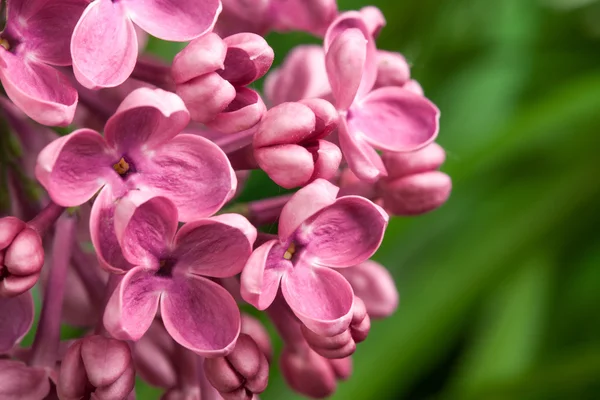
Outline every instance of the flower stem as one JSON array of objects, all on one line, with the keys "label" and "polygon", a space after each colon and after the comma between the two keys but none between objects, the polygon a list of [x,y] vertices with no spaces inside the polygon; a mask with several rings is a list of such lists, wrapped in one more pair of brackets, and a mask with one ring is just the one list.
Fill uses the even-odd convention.
[{"label": "flower stem", "polygon": [[258,226],[277,222],[281,212],[286,203],[290,200],[293,194],[289,194],[276,197],[259,200],[248,203],[247,208],[247,217],[249,221]]},{"label": "flower stem", "polygon": [[[65,209],[65,207],[60,206],[50,200],[50,203],[36,216],[28,222],[28,225],[38,233],[42,237],[46,234],[49,229],[58,219]],[[61,231],[57,229],[59,232]]]},{"label": "flower stem", "polygon": [[280,291],[271,306],[266,311],[269,317],[272,321],[284,342],[289,346],[293,348],[297,348],[305,344],[305,340],[302,334],[300,323],[287,304]]}]

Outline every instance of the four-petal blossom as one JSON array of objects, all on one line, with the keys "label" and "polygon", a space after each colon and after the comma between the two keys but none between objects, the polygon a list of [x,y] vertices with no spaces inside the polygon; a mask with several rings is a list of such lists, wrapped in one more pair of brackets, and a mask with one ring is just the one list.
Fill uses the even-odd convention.
[{"label": "four-petal blossom", "polygon": [[280,287],[284,298],[296,316],[313,332],[326,336],[333,336],[346,330],[351,320],[354,295],[350,284],[334,268],[343,268],[355,265],[368,259],[379,248],[389,216],[378,206],[364,198],[356,196],[346,196],[336,199],[338,188],[325,180],[318,179],[297,192],[284,207],[280,217],[278,239],[266,242],[254,251],[241,275],[241,291],[244,299],[260,310],[269,307],[274,300]]}]

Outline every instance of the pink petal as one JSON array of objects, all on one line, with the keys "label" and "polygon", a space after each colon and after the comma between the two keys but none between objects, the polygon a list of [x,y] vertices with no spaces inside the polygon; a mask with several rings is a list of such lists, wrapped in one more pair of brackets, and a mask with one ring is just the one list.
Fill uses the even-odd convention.
[{"label": "pink petal", "polygon": [[398,178],[415,174],[436,170],[443,164],[446,158],[446,154],[443,148],[434,142],[427,146],[414,152],[403,153],[385,152],[382,155],[382,159],[389,173],[389,178]]},{"label": "pink petal", "polygon": [[106,306],[103,319],[104,326],[114,338],[122,340],[138,340],[146,333],[155,317],[161,295],[171,280],[156,276],[154,271],[139,267],[135,267],[126,274],[112,294]]},{"label": "pink petal", "polygon": [[239,86],[236,90],[236,96],[228,106],[212,120],[205,123],[209,128],[225,133],[235,133],[250,129],[258,123],[266,112],[266,107],[260,95],[254,90]]},{"label": "pink petal", "polygon": [[245,218],[238,214],[224,214],[212,218],[208,218],[187,223],[180,230],[175,238],[172,256],[177,262],[177,268],[185,270],[192,274],[214,277],[228,277],[238,274],[243,268],[252,251],[252,246],[256,238],[256,230]]},{"label": "pink petal", "polygon": [[103,137],[98,133],[89,129],[80,129],[68,135],[56,139],[43,149],[39,154],[36,167],[36,177],[46,189],[53,201],[60,205],[67,207],[80,205],[87,201],[104,185],[120,178],[111,166],[117,161],[116,154],[111,154]]},{"label": "pink petal", "polygon": [[132,0],[126,2],[127,13],[132,20],[145,31],[161,39],[171,41],[188,41],[200,36],[212,29],[222,8],[220,0]]},{"label": "pink petal", "polygon": [[122,1],[114,2],[110,0],[95,0],[86,8],[73,33],[71,44],[71,51],[73,62],[73,70],[76,78],[83,86],[92,89],[118,86],[128,78],[133,70],[137,59],[137,38],[133,24],[126,15],[125,5]]},{"label": "pink petal", "polygon": [[437,171],[430,171],[407,176],[389,181],[382,182],[380,189],[382,193],[383,205],[386,210],[394,215],[402,215],[406,216],[422,214],[433,210],[444,204],[448,199],[450,195],[452,184],[450,177],[444,173]]},{"label": "pink petal", "polygon": [[218,146],[206,139],[199,136],[188,134],[180,134],[154,151],[147,159],[136,161],[136,166],[139,173],[131,176],[132,184],[139,189],[150,192],[157,196],[164,196],[174,202],[178,209],[180,221],[187,221],[212,215],[222,207],[231,197],[235,191],[237,181],[234,172],[229,163],[227,157]]},{"label": "pink petal", "polygon": [[14,345],[18,343],[29,330],[33,322],[34,312],[34,305],[31,293],[28,291],[20,295],[14,297],[0,298],[0,354],[8,352]]},{"label": "pink petal", "polygon": [[140,88],[131,92],[122,102],[113,116],[107,121],[104,131],[108,144],[123,153],[130,151],[152,150],[170,140],[183,130],[189,122],[189,114],[182,100],[176,94],[160,89]]},{"label": "pink petal", "polygon": [[284,188],[290,189],[304,185],[309,182],[314,173],[314,163],[313,154],[303,147],[298,145],[291,144],[289,145],[278,145],[270,147],[264,147],[255,150],[255,158],[262,170],[264,170],[275,183]]},{"label": "pink petal", "polygon": [[424,97],[398,87],[384,87],[371,92],[361,103],[353,105],[349,113],[348,124],[350,130],[363,136],[365,140],[378,149],[401,152],[415,150],[425,146],[433,141],[437,136],[439,128],[439,111],[436,106]]},{"label": "pink petal", "polygon": [[338,192],[339,188],[324,179],[318,179],[297,191],[285,205],[282,210],[279,221],[278,232],[279,238],[281,242],[286,242],[304,221],[322,209],[334,203]]},{"label": "pink petal", "polygon": [[311,180],[319,178],[328,180],[334,177],[337,173],[341,162],[342,156],[340,149],[334,144],[325,140],[318,140],[315,146],[310,150],[315,160],[314,171]]},{"label": "pink petal", "polygon": [[378,67],[377,74],[377,78],[373,89],[390,86],[397,86],[401,87],[407,83],[410,79],[410,67],[404,56],[399,53],[380,50],[377,53],[377,63]]},{"label": "pink petal", "polygon": [[327,27],[336,16],[337,12],[337,5],[335,0],[275,0],[271,2],[271,10],[273,21],[274,29],[281,31],[296,30],[305,31],[322,36]]},{"label": "pink petal", "polygon": [[364,22],[366,25],[372,37],[376,37],[378,36],[382,28],[386,25],[386,21],[384,16],[380,9],[374,6],[367,6],[360,9],[360,13]]},{"label": "pink petal", "polygon": [[315,131],[316,121],[315,113],[309,107],[301,103],[293,102],[286,102],[270,109],[262,120],[253,140],[253,146],[257,148],[269,146],[289,144],[296,144],[311,138],[311,134]]},{"label": "pink petal", "polygon": [[320,265],[340,268],[352,266],[364,261],[374,254],[381,243],[389,218],[385,211],[367,199],[357,196],[346,196],[338,199],[331,205],[321,210],[306,221],[295,234],[298,241],[305,244],[306,257],[310,257],[316,263]]},{"label": "pink petal", "polygon": [[282,293],[286,301],[294,313],[307,328],[320,335],[333,336],[341,333],[347,329],[352,319],[352,308],[354,296],[352,288],[345,278],[336,271],[328,268],[311,267],[296,264],[294,268],[286,273],[281,282]]},{"label": "pink petal", "polygon": [[119,201],[115,211],[115,229],[124,257],[131,263],[137,266],[143,266],[147,268],[158,269],[160,260],[164,259],[169,252],[171,243],[177,230],[178,224],[177,210],[175,205],[168,199],[164,197],[154,197],[138,205],[134,198],[136,193],[134,192]]},{"label": "pink petal", "polygon": [[216,72],[212,72],[198,77],[176,86],[176,93],[182,99],[189,110],[192,120],[204,123],[212,121],[216,116],[227,108],[235,98],[237,94],[236,89]]},{"label": "pink petal", "polygon": [[227,47],[224,41],[215,33],[210,33],[192,41],[180,52],[174,58],[171,73],[176,83],[183,83],[195,78],[224,68],[224,62],[227,52]]},{"label": "pink petal", "polygon": [[276,297],[281,279],[285,271],[293,267],[290,261],[284,259],[283,254],[286,250],[275,240],[270,240],[254,250],[241,274],[241,294],[244,300],[251,304],[256,308],[260,310],[264,310],[270,306]]},{"label": "pink petal", "polygon": [[217,357],[229,353],[233,348],[240,331],[240,314],[236,302],[227,291],[216,283],[198,276],[190,275],[190,276],[173,280],[161,300],[161,314],[165,327],[174,340],[183,346],[203,356]]},{"label": "pink petal", "polygon": [[66,126],[72,122],[78,99],[78,94],[69,81],[63,74],[51,66],[28,59],[24,59],[0,48],[0,79],[9,98],[26,114],[37,122],[45,125],[60,126]]},{"label": "pink petal", "polygon": [[50,391],[50,382],[48,378],[48,373],[43,369],[30,367],[19,361],[15,361],[6,359],[0,359],[0,398],[4,400],[39,399],[45,399]]},{"label": "pink petal", "polygon": [[273,49],[269,46],[265,39],[258,35],[251,33],[241,33],[224,38],[224,42],[227,46],[227,50],[226,57],[224,61],[224,69],[220,71],[220,75],[234,85],[238,87],[247,85],[264,76],[273,63],[274,55]]},{"label": "pink petal", "polygon": [[388,175],[385,167],[378,153],[360,136],[353,132],[349,132],[348,124],[344,118],[340,118],[340,122],[338,126],[338,136],[341,150],[345,159],[353,173],[361,180],[368,182],[376,182],[379,178]]},{"label": "pink petal", "polygon": [[348,110],[353,103],[360,85],[367,55],[367,40],[360,30],[355,28],[351,28],[342,32],[335,38],[326,54],[326,66],[329,79],[336,102],[335,105],[340,110]]}]

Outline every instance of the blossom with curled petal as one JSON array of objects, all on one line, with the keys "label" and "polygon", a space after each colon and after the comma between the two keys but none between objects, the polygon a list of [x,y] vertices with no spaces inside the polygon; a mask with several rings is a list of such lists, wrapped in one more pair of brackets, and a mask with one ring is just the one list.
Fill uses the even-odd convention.
[{"label": "blossom with curled petal", "polygon": [[88,88],[114,87],[124,82],[132,73],[137,59],[138,51],[137,39],[134,23],[148,33],[161,39],[172,41],[188,41],[203,35],[212,28],[222,8],[220,0],[131,0],[125,1],[103,0],[94,0],[86,8],[74,30],[71,42],[71,52],[73,60],[73,70],[78,81]]},{"label": "blossom with curled petal", "polygon": [[102,265],[109,269],[129,269],[131,266],[116,249],[117,241],[114,232],[114,215],[115,201],[133,189],[150,196],[161,195],[169,197],[177,206],[179,218],[183,221],[209,216],[218,210],[235,192],[236,178],[226,156],[215,144],[197,135],[179,134],[189,122],[189,114],[180,98],[174,94],[158,89],[139,88],[128,95],[105,125],[104,136],[90,129],[81,129],[51,142],[39,155],[35,175],[56,203],[67,207],[80,205],[89,200],[101,189],[93,204],[90,220],[91,238]]},{"label": "blossom with curled petal", "polygon": [[63,126],[70,124],[73,119],[78,99],[77,91],[63,74],[54,67],[71,65],[69,46],[70,37],[77,22],[87,4],[87,0],[10,0],[7,4],[7,16],[5,28],[0,34],[0,79],[6,93],[17,106],[30,117],[41,124]]},{"label": "blossom with curled petal", "polygon": [[149,328],[159,307],[164,326],[173,339],[185,347],[201,355],[220,356],[232,350],[240,331],[240,315],[236,302],[227,290],[208,278],[220,278],[233,276],[242,270],[251,252],[257,233],[255,228],[244,218],[237,214],[224,214],[210,218],[199,219],[185,224],[177,232],[178,222],[177,207],[165,197],[155,197],[144,202],[137,193],[132,193],[120,201],[116,211],[115,228],[123,256],[134,266],[122,279],[109,300],[104,315],[104,325],[114,338],[125,340],[139,340]]},{"label": "blossom with curled petal", "polygon": [[318,179],[297,192],[283,208],[279,222],[278,239],[266,242],[254,251],[241,275],[241,292],[244,299],[259,309],[266,309],[274,300],[280,287],[283,297],[296,316],[311,330],[320,335],[329,336],[337,335],[347,329],[351,321],[354,296],[351,286],[334,268],[350,267],[367,259],[379,248],[389,217],[381,208],[364,198],[356,196],[347,196],[336,199],[338,188],[323,179]]}]

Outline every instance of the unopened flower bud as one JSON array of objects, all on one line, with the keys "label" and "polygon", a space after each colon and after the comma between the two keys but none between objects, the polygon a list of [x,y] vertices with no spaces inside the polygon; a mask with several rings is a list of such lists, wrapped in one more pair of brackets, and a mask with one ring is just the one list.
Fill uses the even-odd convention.
[{"label": "unopened flower bud", "polygon": [[227,46],[223,40],[215,33],[210,33],[191,41],[185,48],[174,57],[171,71],[174,81],[179,84],[186,82],[190,80],[223,68],[227,50]]},{"label": "unopened flower bud", "polygon": [[193,79],[184,83],[177,85],[176,92],[184,102],[190,113],[191,118],[195,121],[204,123],[213,120],[217,114],[225,110],[236,96],[236,90],[231,84],[215,72],[213,72]]},{"label": "unopened flower bud", "polygon": [[374,88],[378,88],[390,86],[396,86],[403,87],[410,79],[410,68],[405,58],[399,53],[380,50],[377,53],[377,76]]},{"label": "unopened flower bud", "polygon": [[106,400],[117,400],[126,398],[134,388],[135,378],[135,371],[129,347],[127,343],[110,338],[94,335],[75,341],[68,350],[62,361],[57,386],[58,397],[62,400],[80,399],[89,397]]},{"label": "unopened flower bud", "polygon": [[360,13],[365,24],[370,32],[371,36],[376,37],[378,36],[382,28],[386,25],[386,21],[384,16],[380,9],[374,6],[367,6],[360,9]]},{"label": "unopened flower bud", "polygon": [[422,87],[416,80],[412,79],[408,81],[402,86],[402,88],[412,92],[420,96],[424,96],[424,91]]},{"label": "unopened flower bud", "polygon": [[204,371],[209,382],[220,392],[224,399],[252,399],[255,394],[263,392],[266,388],[268,381],[268,363],[265,356],[251,337],[245,334],[240,334],[235,347],[233,351],[225,357],[207,358],[204,363]]},{"label": "unopened flower bud", "polygon": [[239,86],[236,90],[236,96],[223,111],[219,113],[211,120],[204,123],[212,129],[225,133],[234,133],[248,130],[258,123],[266,112],[266,107],[261,97],[256,91]]},{"label": "unopened flower bud", "polygon": [[383,194],[383,204],[384,208],[394,215],[419,215],[433,210],[439,207],[445,203],[449,197],[452,185],[450,177],[444,173],[437,171],[428,172],[412,175],[385,182],[381,182],[381,187]]},{"label": "unopened flower bud", "polygon": [[388,172],[388,178],[392,179],[420,173],[436,170],[444,163],[446,156],[444,149],[438,143],[431,143],[423,148],[413,152],[402,153],[390,152],[383,152],[382,159]]},{"label": "unopened flower bud", "polygon": [[269,334],[263,324],[257,319],[247,314],[241,314],[241,333],[248,335],[252,338],[259,348],[269,361],[271,360],[273,351]]},{"label": "unopened flower bud", "polygon": [[245,86],[262,77],[268,71],[272,64],[274,57],[274,52],[263,37],[252,33],[240,33],[225,38],[223,40],[227,47],[223,70],[219,72],[222,77],[227,80],[236,87]]}]

